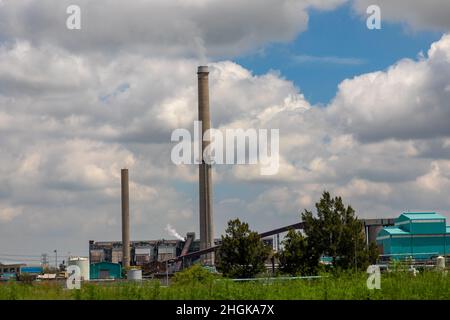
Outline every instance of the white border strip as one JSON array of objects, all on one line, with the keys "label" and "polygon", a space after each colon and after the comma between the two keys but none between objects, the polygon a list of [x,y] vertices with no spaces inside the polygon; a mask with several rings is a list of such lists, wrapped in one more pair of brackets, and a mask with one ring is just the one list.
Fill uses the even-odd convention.
[{"label": "white border strip", "polygon": [[425,219],[427,220],[412,220],[412,223],[442,223],[446,221],[442,219],[439,220],[433,219],[434,220],[430,219]]}]

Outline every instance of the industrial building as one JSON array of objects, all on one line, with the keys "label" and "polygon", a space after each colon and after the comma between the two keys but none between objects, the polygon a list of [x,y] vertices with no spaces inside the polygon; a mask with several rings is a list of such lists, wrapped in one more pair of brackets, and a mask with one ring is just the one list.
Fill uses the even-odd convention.
[{"label": "industrial building", "polygon": [[121,265],[117,263],[105,262],[101,262],[97,263],[94,263],[90,265],[90,279],[118,279],[122,278],[122,269]]},{"label": "industrial building", "polygon": [[0,274],[9,273],[19,273],[21,268],[26,266],[24,265],[26,264],[1,264],[0,262]]},{"label": "industrial building", "polygon": [[12,264],[4,264],[0,263],[0,280],[10,280],[17,279],[18,276],[22,274],[28,274],[34,276],[36,276],[43,273],[43,268],[40,266],[28,266],[25,264],[20,263]]},{"label": "industrial building", "polygon": [[20,269],[26,265],[24,264],[4,264],[0,263],[0,280],[3,281],[7,280],[16,279],[18,274],[20,274]]},{"label": "industrial building", "polygon": [[[164,262],[175,258],[181,255],[184,250],[184,253],[189,253],[197,251],[200,249],[200,240],[194,240],[195,234],[193,233],[187,233],[186,241],[176,240],[154,240],[130,241],[130,265],[141,266],[155,262]],[[92,240],[89,243],[89,259],[91,264],[103,262],[117,263],[122,264],[122,241],[104,241],[96,242]],[[215,245],[220,244],[220,239],[215,239]]]},{"label": "industrial building", "polygon": [[407,212],[400,215],[395,221],[395,226],[384,227],[378,234],[376,239],[383,255],[381,256],[396,259],[402,259],[411,257],[415,259],[429,259],[441,255],[450,255],[450,226],[446,226],[446,218],[438,213],[432,212],[423,212],[411,213]]},{"label": "industrial building", "polygon": [[[175,257],[180,254],[183,246],[183,242],[176,240],[150,240],[148,241],[130,241],[130,264],[139,266],[156,261],[164,261]],[[106,241],[96,242],[92,240],[89,243],[89,259],[91,263],[98,263],[103,262],[118,263],[122,264],[123,260],[122,249],[122,241]]]},{"label": "industrial building", "polygon": [[[176,240],[164,240],[130,241],[130,265],[134,266],[145,267],[150,265],[163,264],[169,261],[188,254],[194,253],[200,250],[200,239],[195,239],[195,233],[187,233],[186,241]],[[89,243],[89,260],[91,264],[91,270],[94,264],[104,263],[118,264],[123,265],[121,252],[122,252],[122,241],[104,241],[96,242],[92,240]],[[182,261],[185,267],[190,265],[199,259],[199,255],[186,258]],[[272,237],[267,237],[262,240],[268,246],[273,247],[274,242]],[[170,272],[179,270],[182,265],[173,263],[170,267]],[[214,239],[214,245],[217,246],[221,244],[221,239]]]}]

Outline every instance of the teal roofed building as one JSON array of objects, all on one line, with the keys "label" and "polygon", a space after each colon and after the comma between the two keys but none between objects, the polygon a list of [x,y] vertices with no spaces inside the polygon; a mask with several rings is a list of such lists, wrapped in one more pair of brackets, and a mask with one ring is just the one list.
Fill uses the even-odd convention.
[{"label": "teal roofed building", "polygon": [[421,212],[419,213],[402,213],[395,221],[395,225],[383,228],[378,234],[376,240],[381,249],[384,256],[400,259],[410,257],[421,259],[428,259],[440,255],[450,255],[450,226],[446,226],[446,217],[434,212]]},{"label": "teal roofed building", "polygon": [[122,269],[121,265],[117,263],[105,262],[101,262],[97,263],[94,263],[90,265],[90,279],[96,280],[97,279],[120,279],[122,276]]}]

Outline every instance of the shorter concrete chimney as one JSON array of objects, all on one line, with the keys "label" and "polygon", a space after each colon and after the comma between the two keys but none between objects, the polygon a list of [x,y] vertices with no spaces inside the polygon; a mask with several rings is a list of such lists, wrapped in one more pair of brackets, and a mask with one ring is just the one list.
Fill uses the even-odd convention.
[{"label": "shorter concrete chimney", "polygon": [[130,234],[129,211],[129,188],[128,169],[121,169],[121,188],[122,210],[122,267],[127,269],[130,265]]}]

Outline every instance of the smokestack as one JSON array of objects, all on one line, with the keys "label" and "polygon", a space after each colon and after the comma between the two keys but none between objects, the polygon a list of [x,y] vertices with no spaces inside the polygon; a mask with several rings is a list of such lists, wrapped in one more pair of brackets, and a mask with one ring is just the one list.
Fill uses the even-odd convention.
[{"label": "smokestack", "polygon": [[128,169],[121,169],[121,188],[122,210],[122,267],[126,268],[130,266],[130,237],[129,214],[129,190],[128,173]]},{"label": "smokestack", "polygon": [[[212,190],[211,165],[207,164],[203,156],[203,152],[209,143],[202,140],[201,146],[201,163],[199,166],[199,197],[200,219],[200,249],[204,249],[212,247],[214,244],[214,234],[212,216]],[[198,66],[198,109],[199,119],[202,123],[202,137],[205,132],[210,129],[211,125],[210,115],[209,94],[209,71],[207,66]],[[203,263],[209,265],[214,265],[214,253],[208,253],[203,258]]]}]

